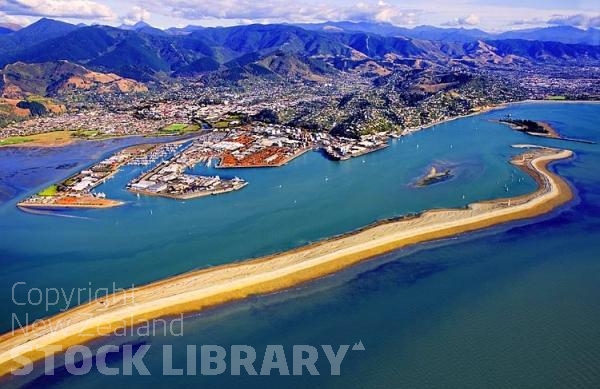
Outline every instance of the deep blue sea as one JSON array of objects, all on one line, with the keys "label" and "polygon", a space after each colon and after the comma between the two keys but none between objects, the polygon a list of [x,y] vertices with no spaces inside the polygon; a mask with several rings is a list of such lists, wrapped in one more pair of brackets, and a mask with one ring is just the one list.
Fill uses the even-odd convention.
[{"label": "deep blue sea", "polygon": [[[489,121],[506,115],[550,122],[562,135],[600,142],[600,104],[525,103],[453,121],[393,141],[389,149],[341,163],[327,160],[317,152],[308,153],[283,168],[222,171],[198,166],[196,172],[239,176],[250,182],[244,190],[220,196],[183,201],[135,196],[125,191],[125,183],[142,172],[140,167],[127,167],[99,189],[112,198],[128,201],[124,207],[104,210],[71,210],[42,215],[25,213],[14,206],[19,200],[139,139],[115,140],[50,149],[0,149],[0,331],[9,331],[16,316],[21,322],[54,314],[64,305],[15,305],[13,289],[16,302],[25,301],[30,288],[94,289],[138,285],[183,272],[277,252],[359,228],[377,220],[432,208],[461,206],[474,201],[523,194],[535,189],[534,181],[507,162],[520,151],[509,146],[520,142],[573,149],[576,158],[552,166],[573,185],[578,197],[570,204],[538,219],[498,226],[484,231],[408,248],[285,292],[250,299],[186,317],[182,337],[161,334],[102,339],[93,345],[130,343],[152,345],[143,360],[153,376],[104,376],[95,371],[75,377],[58,368],[54,376],[3,379],[2,386],[104,388],[114,385],[141,388],[185,385],[226,388],[230,387],[467,388],[600,388],[600,145],[535,138]],[[291,359],[292,345],[353,344],[361,340],[366,351],[349,351],[339,376],[332,376],[322,351],[316,365],[321,376],[230,376],[162,376],[162,345],[173,345],[175,367],[185,366],[185,345],[253,345],[261,362],[267,345],[281,344]],[[456,175],[450,180],[421,189],[411,185],[433,165],[451,167]],[[111,364],[119,367],[120,355],[114,354]]]}]

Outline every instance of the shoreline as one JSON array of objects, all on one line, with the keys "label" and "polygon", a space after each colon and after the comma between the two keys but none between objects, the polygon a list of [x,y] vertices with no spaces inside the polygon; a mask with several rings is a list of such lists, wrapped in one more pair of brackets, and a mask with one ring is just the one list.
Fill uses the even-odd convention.
[{"label": "shoreline", "polygon": [[121,206],[125,204],[125,202],[116,200],[112,200],[106,199],[104,204],[54,204],[50,203],[44,204],[37,204],[33,203],[29,204],[25,202],[20,202],[15,205],[20,209],[27,209],[46,210],[69,209],[75,208],[82,209],[103,209],[116,207]]},{"label": "shoreline", "polygon": [[570,151],[544,148],[530,150],[512,159],[512,163],[534,178],[538,187],[534,192],[520,196],[473,203],[461,209],[444,209],[428,210],[418,214],[380,221],[355,231],[317,242],[285,252],[259,258],[189,272],[130,290],[128,295],[135,295],[134,302],[128,302],[118,295],[105,296],[46,319],[36,326],[30,325],[25,330],[0,336],[0,377],[22,366],[11,358],[18,355],[25,356],[33,361],[43,359],[43,352],[32,349],[52,345],[66,347],[85,343],[113,332],[118,328],[134,326],[146,320],[200,310],[255,295],[283,290],[333,273],[363,261],[412,245],[474,231],[512,221],[532,218],[549,212],[571,200],[573,193],[568,183],[547,168],[550,163],[569,158],[574,154]]},{"label": "shoreline", "polygon": [[[443,124],[454,121],[460,119],[471,117],[497,110],[509,107],[510,105],[515,104],[523,103],[529,101],[522,101],[518,102],[514,102],[502,103],[494,105],[490,105],[481,107],[477,107],[475,112],[470,113],[453,117],[438,121],[428,124],[415,127],[407,128],[401,131],[401,136],[409,135],[416,132],[434,127],[434,126]],[[542,100],[532,100],[531,103],[537,102]]]}]

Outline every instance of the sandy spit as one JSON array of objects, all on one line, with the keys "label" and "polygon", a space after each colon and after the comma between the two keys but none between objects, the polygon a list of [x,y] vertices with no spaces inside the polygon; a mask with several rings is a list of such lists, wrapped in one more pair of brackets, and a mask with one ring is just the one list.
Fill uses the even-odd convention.
[{"label": "sandy spit", "polygon": [[537,190],[527,195],[471,204],[463,209],[444,209],[427,211],[414,217],[386,220],[353,232],[285,252],[262,258],[244,261],[191,272],[136,288],[128,293],[106,296],[46,319],[40,324],[0,336],[0,375],[5,375],[23,366],[13,358],[23,355],[33,361],[45,357],[40,348],[56,345],[67,347],[86,343],[92,339],[107,335],[119,328],[131,326],[159,317],[200,310],[253,295],[279,291],[327,275],[376,256],[411,245],[473,231],[511,221],[535,217],[546,213],[571,200],[573,196],[570,186],[558,175],[548,170],[548,163],[572,157],[572,151],[543,148],[530,150],[510,161],[532,176],[538,184]]}]

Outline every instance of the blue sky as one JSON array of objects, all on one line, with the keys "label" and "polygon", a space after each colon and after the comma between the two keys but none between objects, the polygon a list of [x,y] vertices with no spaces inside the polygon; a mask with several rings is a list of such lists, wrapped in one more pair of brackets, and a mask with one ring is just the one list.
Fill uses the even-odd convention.
[{"label": "blue sky", "polygon": [[136,0],[129,1],[117,0],[0,0],[0,23],[28,24],[42,17],[48,17],[78,23],[98,23],[111,25],[130,24],[140,21],[144,21],[158,27],[181,27],[191,24],[209,26],[258,23],[299,22],[318,22],[333,20],[387,22],[402,26],[432,25],[477,28],[494,31],[550,25],[573,25],[583,28],[600,27],[600,0],[454,0],[450,1],[438,0],[255,0]]}]

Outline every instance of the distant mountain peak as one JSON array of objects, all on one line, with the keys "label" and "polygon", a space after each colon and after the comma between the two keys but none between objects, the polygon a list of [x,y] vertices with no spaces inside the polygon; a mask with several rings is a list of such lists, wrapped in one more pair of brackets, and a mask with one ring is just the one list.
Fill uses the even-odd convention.
[{"label": "distant mountain peak", "polygon": [[49,18],[44,17],[26,27],[39,26],[55,25],[68,26],[73,26],[72,24],[64,22]]},{"label": "distant mountain peak", "polygon": [[147,23],[143,21],[139,21],[133,25],[128,25],[124,24],[118,27],[119,29],[124,30],[140,32],[152,35],[166,35],[167,33],[161,29],[154,27]]},{"label": "distant mountain peak", "polygon": [[133,28],[137,29],[149,27],[153,27],[151,25],[143,21],[140,21],[133,25]]},{"label": "distant mountain peak", "polygon": [[128,30],[132,30],[137,31],[143,29],[150,28],[154,28],[149,24],[143,21],[139,21],[133,25],[129,24],[123,24],[118,27],[119,29]]}]

